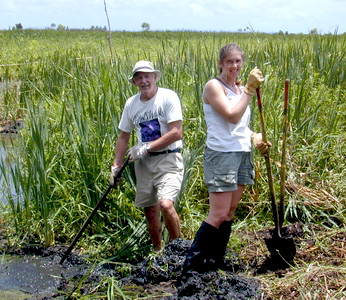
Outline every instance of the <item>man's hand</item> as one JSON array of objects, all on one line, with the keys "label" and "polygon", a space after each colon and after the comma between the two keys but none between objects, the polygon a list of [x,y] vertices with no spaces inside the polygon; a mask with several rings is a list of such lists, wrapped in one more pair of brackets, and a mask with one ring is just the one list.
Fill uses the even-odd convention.
[{"label": "man's hand", "polygon": [[119,185],[124,178],[122,175],[119,176],[115,182],[115,180],[121,168],[121,167],[116,166],[112,166],[111,169],[111,174],[110,179],[109,181],[110,185],[114,186],[115,184],[118,185]]},{"label": "man's hand", "polygon": [[261,133],[254,133],[251,135],[254,146],[257,148],[259,152],[263,155],[267,153],[270,146],[271,148],[272,144],[268,141],[265,143],[263,142],[262,135]]},{"label": "man's hand", "polygon": [[137,146],[139,145],[131,147],[128,152],[128,155],[130,159],[130,161],[135,161],[148,155],[148,148],[147,144],[143,144],[145,145]]},{"label": "man's hand", "polygon": [[262,73],[256,66],[250,73],[249,76],[247,83],[243,91],[251,96],[253,96],[256,91],[256,90],[261,84],[264,80]]}]

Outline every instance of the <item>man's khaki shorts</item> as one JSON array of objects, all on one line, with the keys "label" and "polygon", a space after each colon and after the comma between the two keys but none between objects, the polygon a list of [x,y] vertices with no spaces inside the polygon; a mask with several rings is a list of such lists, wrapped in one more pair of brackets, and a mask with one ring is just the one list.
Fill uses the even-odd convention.
[{"label": "man's khaki shorts", "polygon": [[181,153],[169,153],[167,154],[162,154],[155,156],[148,156],[135,161],[135,169],[137,184],[136,196],[135,201],[135,206],[140,207],[146,207],[155,206],[158,200],[168,200],[175,201],[180,192],[184,169],[183,164],[183,159]]}]

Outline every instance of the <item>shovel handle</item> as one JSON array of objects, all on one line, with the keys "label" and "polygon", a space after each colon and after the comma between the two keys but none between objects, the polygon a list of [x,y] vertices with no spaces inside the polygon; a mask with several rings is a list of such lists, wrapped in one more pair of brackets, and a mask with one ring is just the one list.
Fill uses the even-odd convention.
[{"label": "shovel handle", "polygon": [[[268,152],[264,154],[266,165],[268,180],[269,189],[270,193],[271,203],[273,215],[273,218],[275,226],[275,234],[279,237],[281,237],[279,224],[278,211],[276,203],[276,201],[274,189],[274,185],[271,167],[270,163],[269,150],[268,151]],[[264,118],[263,117],[262,106],[260,89],[258,88],[257,87],[256,91],[259,114],[260,122],[262,137],[263,142],[267,143],[267,138],[266,134]]]},{"label": "shovel handle", "polygon": [[279,215],[279,219],[280,227],[281,229],[284,221],[284,201],[285,191],[286,169],[286,142],[287,138],[288,120],[288,95],[289,83],[289,79],[285,79],[284,101],[283,122],[283,126],[282,147],[281,168],[280,177],[280,198]]},{"label": "shovel handle", "polygon": [[109,185],[106,191],[103,195],[102,197],[96,205],[91,213],[73,240],[70,246],[66,252],[65,253],[60,262],[60,264],[64,264],[63,263],[68,256],[79,239],[89,224],[99,208],[104,201],[111,190],[111,189],[116,187],[116,185],[117,179],[121,177],[122,173],[129,162],[129,158],[127,158],[116,176],[115,180],[114,178],[115,185]]}]

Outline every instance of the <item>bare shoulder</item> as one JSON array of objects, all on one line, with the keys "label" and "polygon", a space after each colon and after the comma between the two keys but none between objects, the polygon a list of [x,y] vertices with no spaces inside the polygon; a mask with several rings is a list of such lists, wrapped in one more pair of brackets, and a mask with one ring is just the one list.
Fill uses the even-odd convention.
[{"label": "bare shoulder", "polygon": [[218,87],[220,86],[220,82],[217,79],[213,78],[211,79],[206,83],[205,88],[213,88]]},{"label": "bare shoulder", "polygon": [[214,98],[222,95],[226,95],[226,90],[220,82],[214,78],[210,80],[206,83],[206,84],[203,91],[203,96],[204,102],[209,104]]}]

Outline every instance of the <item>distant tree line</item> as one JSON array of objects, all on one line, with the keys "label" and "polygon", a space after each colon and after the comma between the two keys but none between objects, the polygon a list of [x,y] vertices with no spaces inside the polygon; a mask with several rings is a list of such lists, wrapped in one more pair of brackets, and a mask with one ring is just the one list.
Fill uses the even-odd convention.
[{"label": "distant tree line", "polygon": [[[81,30],[85,30],[100,31],[107,31],[107,27],[106,26],[100,27],[102,26],[96,26],[93,25],[88,29],[85,28]],[[64,25],[60,24],[57,26],[56,25],[55,23],[52,23],[51,26],[53,29],[57,27],[57,31],[58,30],[69,30],[69,27],[65,27]]]},{"label": "distant tree line", "polygon": [[[79,30],[83,30],[102,31],[106,31],[108,30],[106,26],[96,26],[92,25],[89,29],[83,28],[85,29],[76,29]],[[51,27],[52,29],[63,30],[67,30],[71,29],[69,27],[65,27],[63,24],[59,24],[58,27],[55,23],[51,23]],[[146,22],[143,22],[141,26],[144,32],[145,31],[149,31],[150,29],[150,24]],[[239,33],[244,32],[244,33],[249,32],[251,32],[251,28],[247,27],[245,28],[239,28],[238,31]],[[17,23],[12,29],[22,30],[23,29],[23,25],[21,23]],[[309,34],[318,34],[318,29],[316,28],[312,28],[314,29],[309,30]],[[285,35],[289,35],[288,31],[283,32],[281,29],[278,34]]]},{"label": "distant tree line", "polygon": [[[107,27],[105,26],[96,26],[92,25],[89,29],[85,28],[81,29],[79,28],[76,30],[84,30],[101,31],[107,31]],[[51,23],[51,27],[52,29],[63,30],[69,30],[71,29],[67,26],[65,26],[62,24],[56,25],[55,23]],[[22,23],[18,23],[13,27],[11,28],[14,30],[20,30],[24,29]],[[75,30],[77,29],[72,29]]]},{"label": "distant tree line", "polygon": [[[82,29],[78,28],[78,30],[83,30],[102,31],[108,31],[107,26],[96,26],[92,25],[89,29],[85,28]],[[56,25],[55,23],[51,23],[50,27],[53,29],[62,30],[67,30],[71,29],[67,26],[65,26],[62,24]],[[150,30],[150,24],[146,22],[143,22],[141,26],[144,31],[146,31]],[[23,25],[20,23],[18,23],[11,29],[15,29],[20,30],[24,29]]]}]

